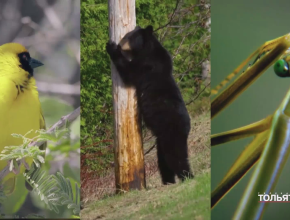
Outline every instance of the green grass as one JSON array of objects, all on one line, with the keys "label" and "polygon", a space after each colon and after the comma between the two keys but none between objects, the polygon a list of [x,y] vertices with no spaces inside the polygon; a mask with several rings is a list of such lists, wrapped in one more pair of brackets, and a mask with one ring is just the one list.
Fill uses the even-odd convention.
[{"label": "green grass", "polygon": [[188,180],[183,183],[169,186],[165,186],[141,191],[132,191],[123,195],[113,196],[90,204],[82,211],[81,218],[86,219],[121,219],[127,220],[142,219],[159,220],[192,219],[203,220],[210,219],[210,172],[208,171],[197,176],[192,180]]}]

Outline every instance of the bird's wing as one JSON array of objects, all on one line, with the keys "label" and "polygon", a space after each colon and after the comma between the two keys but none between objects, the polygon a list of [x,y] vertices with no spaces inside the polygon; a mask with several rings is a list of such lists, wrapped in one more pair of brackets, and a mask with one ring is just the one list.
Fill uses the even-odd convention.
[{"label": "bird's wing", "polygon": [[[41,114],[40,119],[40,129],[44,129],[45,131],[46,128],[45,121],[42,110],[40,108],[40,116]],[[46,142],[40,146],[41,151],[42,150],[45,150],[47,146],[47,142]]]}]

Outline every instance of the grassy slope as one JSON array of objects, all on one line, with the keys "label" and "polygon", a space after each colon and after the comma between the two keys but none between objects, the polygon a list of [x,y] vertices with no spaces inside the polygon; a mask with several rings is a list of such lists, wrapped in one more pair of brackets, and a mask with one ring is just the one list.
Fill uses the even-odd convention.
[{"label": "grassy slope", "polygon": [[142,192],[135,191],[122,195],[112,197],[92,203],[89,207],[85,208],[82,212],[81,219],[148,219],[152,220],[171,219],[194,219],[201,220],[210,219],[210,172],[206,172],[196,176],[195,180],[186,181],[185,183],[161,187],[153,189],[141,191]]},{"label": "grassy slope", "polygon": [[[81,219],[87,219],[148,219],[152,220],[157,219],[190,219],[203,220],[210,219],[210,138],[210,118],[209,114],[202,114],[192,119],[192,130],[188,141],[189,145],[190,161],[195,176],[195,180],[189,180],[182,184],[177,184],[170,186],[162,186],[158,171],[147,178],[147,190],[129,192],[124,195],[112,196],[87,204],[81,213]],[[147,161],[154,157],[156,160],[156,154],[155,150],[148,156]]]}]

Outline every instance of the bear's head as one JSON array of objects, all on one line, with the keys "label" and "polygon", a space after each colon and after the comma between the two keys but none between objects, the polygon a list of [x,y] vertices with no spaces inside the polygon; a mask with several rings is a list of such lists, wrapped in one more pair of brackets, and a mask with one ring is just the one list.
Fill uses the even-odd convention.
[{"label": "bear's head", "polygon": [[133,59],[140,56],[141,54],[143,55],[147,55],[151,52],[153,43],[155,38],[153,34],[153,27],[151,26],[147,26],[146,28],[142,28],[138,26],[136,26],[136,28],[130,32],[127,33],[121,40],[119,44],[120,50],[121,48],[122,53],[127,59],[131,61]]}]

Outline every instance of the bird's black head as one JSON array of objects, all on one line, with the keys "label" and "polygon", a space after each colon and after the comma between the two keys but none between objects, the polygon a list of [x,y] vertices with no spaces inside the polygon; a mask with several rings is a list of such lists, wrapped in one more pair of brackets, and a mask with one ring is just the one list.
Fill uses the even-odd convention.
[{"label": "bird's black head", "polygon": [[29,72],[29,75],[32,76],[33,76],[33,69],[38,67],[44,65],[44,64],[37,60],[33,58],[31,58],[29,53],[27,52],[23,52],[19,54],[18,55],[21,66],[20,64],[21,69],[22,67],[25,71]]}]

